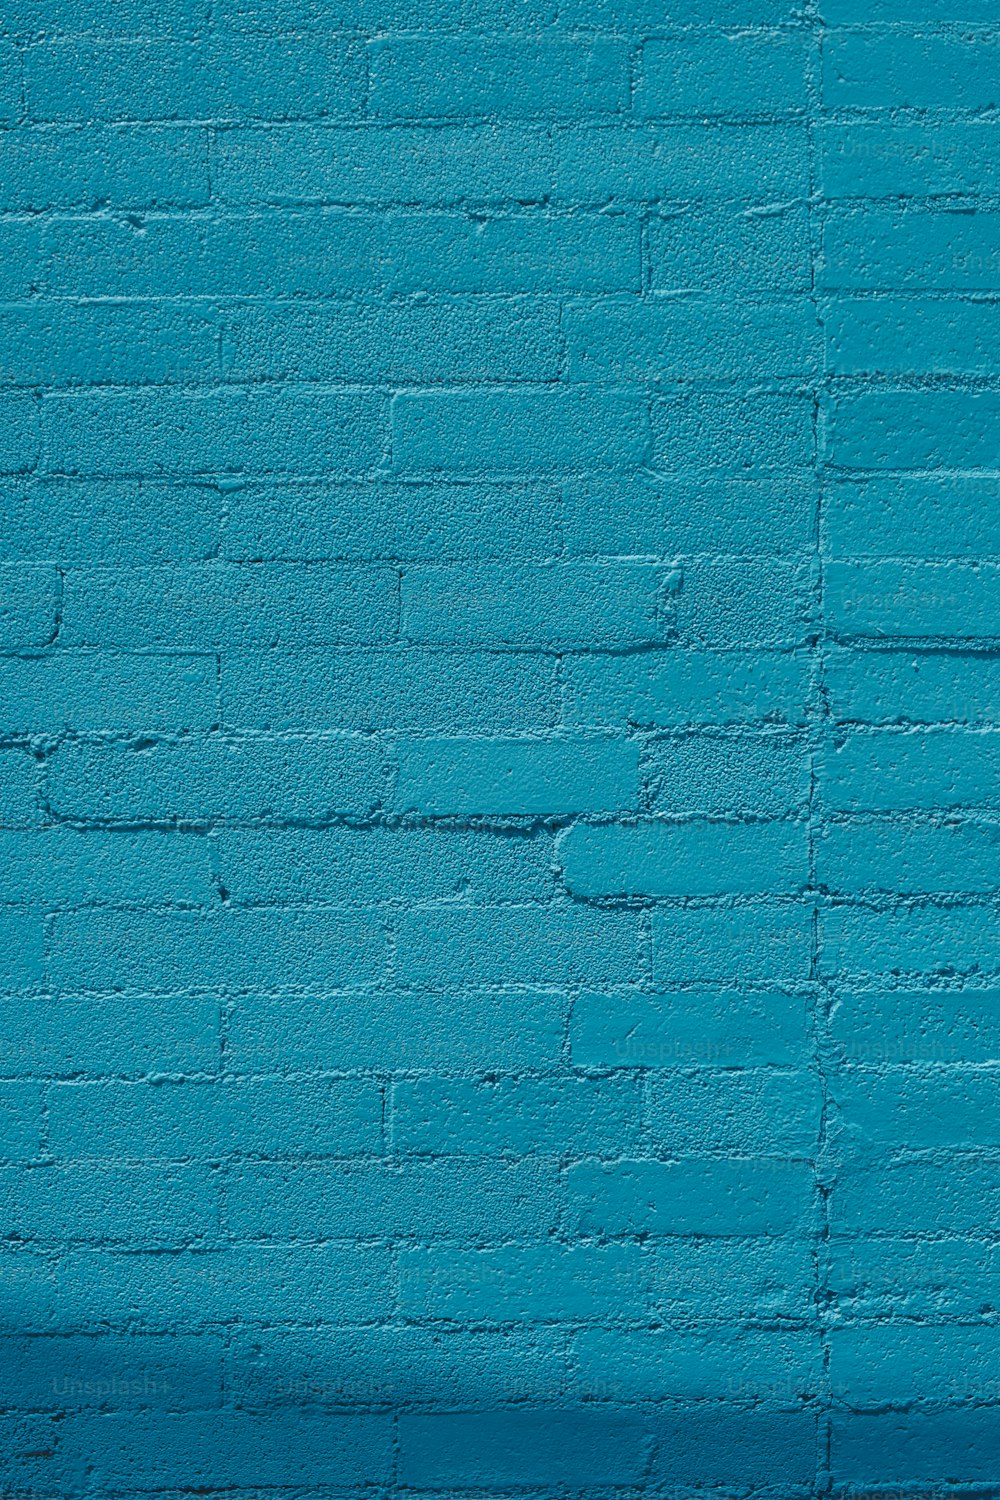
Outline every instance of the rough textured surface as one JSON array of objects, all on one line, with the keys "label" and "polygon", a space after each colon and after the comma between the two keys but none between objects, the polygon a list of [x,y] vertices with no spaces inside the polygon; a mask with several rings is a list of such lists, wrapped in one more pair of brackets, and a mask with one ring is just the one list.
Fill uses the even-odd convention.
[{"label": "rough textured surface", "polygon": [[1000,32],[987,0],[162,0],[9,0],[0,39],[0,1011],[0,1491],[19,1500],[153,1496],[574,1500],[1000,1493],[1000,384]]}]

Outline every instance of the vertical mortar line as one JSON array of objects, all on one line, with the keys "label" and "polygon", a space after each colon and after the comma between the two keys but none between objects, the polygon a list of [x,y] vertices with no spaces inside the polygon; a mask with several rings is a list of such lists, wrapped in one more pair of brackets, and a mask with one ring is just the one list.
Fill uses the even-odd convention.
[{"label": "vertical mortar line", "polygon": [[[555,380],[556,385],[565,385],[569,378],[569,357],[565,323],[566,302],[573,297],[574,293],[565,291],[559,292],[557,324],[557,368]],[[566,480],[559,481],[561,498],[564,492]]]},{"label": "vertical mortar line", "polygon": [[207,207],[211,210],[215,210],[215,179],[217,174],[215,168],[215,157],[217,146],[217,126],[210,124],[204,127],[204,140],[207,194]]},{"label": "vertical mortar line", "polygon": [[18,68],[18,112],[17,117],[18,123],[28,123],[28,93],[27,82],[28,72],[25,46],[19,39],[15,46]]},{"label": "vertical mortar line", "polygon": [[51,635],[45,645],[52,646],[58,642],[62,627],[65,606],[66,588],[66,569],[60,565],[55,565],[56,582]]},{"label": "vertical mortar line", "polygon": [[403,588],[405,573],[405,568],[397,565],[395,570],[394,603],[394,615],[392,633],[392,643],[397,646],[402,643],[403,634],[402,630],[403,620]]},{"label": "vertical mortar line", "polygon": [[[231,1170],[231,1162],[222,1161],[218,1164],[217,1199],[219,1222],[218,1244],[221,1252],[227,1261],[233,1253],[234,1247],[229,1218],[228,1174]],[[223,1410],[232,1408],[234,1403],[233,1374],[233,1334],[236,1316],[226,1318],[221,1327],[222,1359],[220,1398]],[[220,997],[219,1009],[218,1056],[218,1074],[215,1088],[224,1089],[227,1072],[226,1054],[233,997],[231,993],[225,992]]]},{"label": "vertical mortar line", "polygon": [[[398,1328],[403,1324],[402,1273],[400,1239],[389,1236],[386,1243],[389,1260],[390,1305],[388,1312],[389,1327]],[[396,1074],[392,1072],[382,1076],[382,1134],[380,1160],[387,1164],[395,1159],[395,1103],[394,1094]],[[400,1414],[398,1400],[392,1399],[390,1407],[391,1448],[390,1487],[394,1494],[400,1481],[401,1455]]]},{"label": "vertical mortar line", "polygon": [[555,716],[555,729],[558,734],[563,735],[569,730],[567,697],[569,688],[566,678],[565,665],[565,651],[557,651],[553,657],[552,672],[552,682],[554,693],[553,705]]},{"label": "vertical mortar line", "polygon": [[827,728],[828,710],[824,683],[826,639],[822,545],[823,465],[823,399],[826,387],[825,339],[818,296],[817,272],[822,248],[823,206],[817,130],[822,114],[822,72],[823,26],[818,0],[810,0],[806,13],[810,37],[807,130],[810,193],[808,215],[810,259],[810,299],[816,324],[818,366],[815,377],[812,431],[815,496],[813,547],[815,621],[807,717],[810,759],[810,790],[808,820],[809,888],[813,902],[810,967],[814,1062],[822,1091],[816,1150],[816,1186],[820,1216],[814,1253],[814,1306],[821,1357],[821,1381],[816,1483],[817,1494],[827,1492],[831,1483],[831,1422],[830,1351],[826,1322],[829,1293],[829,1257],[830,1217],[827,1140],[829,1106],[829,1088],[825,1064],[826,1005],[820,978],[820,914],[817,885],[817,837],[822,820],[822,802],[817,773]]},{"label": "vertical mortar line", "polygon": [[652,216],[652,211],[649,205],[643,205],[640,209],[640,216],[638,226],[639,279],[640,296],[652,290],[652,258],[650,244],[650,223]]},{"label": "vertical mortar line", "polygon": [[41,1092],[40,1105],[39,1134],[39,1155],[46,1160],[51,1160],[52,1156],[51,1143],[51,1096],[53,1085],[53,1077],[38,1072],[36,1063],[36,1071],[31,1075],[40,1085]]},{"label": "vertical mortar line", "polygon": [[374,117],[372,107],[373,100],[374,72],[372,62],[373,38],[367,34],[356,34],[350,43],[359,50],[363,75],[363,95],[359,118],[364,121],[371,121]]}]

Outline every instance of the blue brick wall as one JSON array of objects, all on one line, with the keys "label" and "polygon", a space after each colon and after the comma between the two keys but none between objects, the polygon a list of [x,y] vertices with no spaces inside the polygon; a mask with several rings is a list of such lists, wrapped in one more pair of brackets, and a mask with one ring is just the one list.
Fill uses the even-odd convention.
[{"label": "blue brick wall", "polygon": [[1000,20],[987,0],[355,0],[8,0],[0,34],[0,1494],[22,1500],[167,1498],[649,1500],[1000,1494],[1000,372]]}]

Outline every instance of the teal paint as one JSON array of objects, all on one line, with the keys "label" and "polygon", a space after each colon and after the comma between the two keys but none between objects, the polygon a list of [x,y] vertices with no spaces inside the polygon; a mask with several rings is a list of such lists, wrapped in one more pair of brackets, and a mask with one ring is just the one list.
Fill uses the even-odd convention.
[{"label": "teal paint", "polygon": [[11,1],[0,28],[0,1483],[4,1496],[92,1500],[199,1493],[280,1500],[607,1500],[997,1493],[1000,949],[997,931],[1000,668],[997,16],[986,0],[722,0],[357,0]]}]

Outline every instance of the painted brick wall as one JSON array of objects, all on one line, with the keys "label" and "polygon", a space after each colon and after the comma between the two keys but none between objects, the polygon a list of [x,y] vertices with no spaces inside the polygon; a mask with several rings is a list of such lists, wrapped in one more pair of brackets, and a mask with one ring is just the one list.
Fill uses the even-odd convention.
[{"label": "painted brick wall", "polygon": [[0,1090],[0,1491],[18,1497],[173,1495],[486,1497],[885,1494],[1000,1484],[1000,924],[1000,382],[1000,30],[993,0],[717,0],[8,0],[0,49],[0,832],[3,1043]]}]

